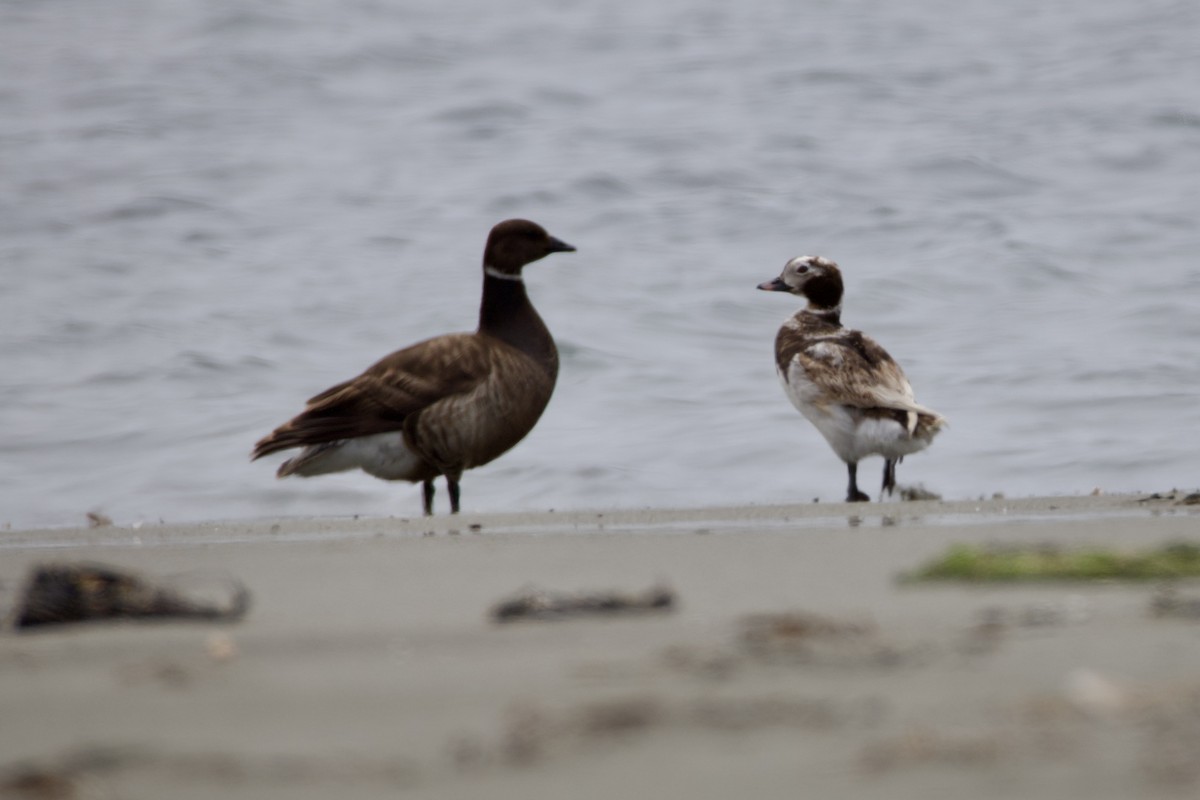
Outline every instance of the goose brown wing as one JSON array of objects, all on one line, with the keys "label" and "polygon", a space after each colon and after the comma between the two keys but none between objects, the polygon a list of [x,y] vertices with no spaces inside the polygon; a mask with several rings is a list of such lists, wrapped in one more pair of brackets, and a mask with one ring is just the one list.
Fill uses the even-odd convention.
[{"label": "goose brown wing", "polygon": [[477,336],[465,333],[447,335],[424,341],[386,356],[357,377],[329,388],[310,399],[305,410],[258,442],[251,457],[256,458],[281,450],[403,429],[406,419],[438,401],[474,390],[489,375],[489,356]]}]

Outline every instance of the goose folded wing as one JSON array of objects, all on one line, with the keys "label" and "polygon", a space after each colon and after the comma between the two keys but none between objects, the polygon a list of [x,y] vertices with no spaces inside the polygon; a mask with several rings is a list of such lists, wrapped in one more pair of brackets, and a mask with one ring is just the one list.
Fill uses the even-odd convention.
[{"label": "goose folded wing", "polygon": [[310,399],[305,410],[259,442],[254,451],[255,458],[275,451],[402,429],[407,418],[438,401],[471,391],[488,377],[489,359],[486,349],[480,346],[476,337],[460,333],[425,341],[386,356],[357,377],[329,388]]}]

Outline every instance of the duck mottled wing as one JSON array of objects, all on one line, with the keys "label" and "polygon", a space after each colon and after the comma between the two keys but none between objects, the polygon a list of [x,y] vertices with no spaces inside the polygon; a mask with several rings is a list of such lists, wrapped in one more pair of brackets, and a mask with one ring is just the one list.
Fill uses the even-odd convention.
[{"label": "duck mottled wing", "polygon": [[254,459],[276,451],[403,429],[406,418],[444,399],[472,392],[489,375],[489,356],[477,337],[466,334],[455,334],[430,339],[386,356],[359,376],[330,388],[310,399],[304,411],[257,443],[253,455]]},{"label": "duck mottled wing", "polygon": [[881,346],[857,331],[850,331],[839,335],[806,339],[802,347],[795,348],[794,357],[805,371],[806,376],[819,390],[825,401],[861,408],[876,408],[917,409],[910,384],[899,366]]}]

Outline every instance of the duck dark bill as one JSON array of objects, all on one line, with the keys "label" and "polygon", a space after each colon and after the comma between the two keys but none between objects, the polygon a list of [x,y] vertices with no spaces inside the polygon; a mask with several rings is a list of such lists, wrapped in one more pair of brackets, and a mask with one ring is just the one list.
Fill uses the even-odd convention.
[{"label": "duck dark bill", "polygon": [[785,284],[781,278],[774,278],[776,279],[759,284],[757,288],[761,290],[770,291],[790,291],[789,287]]}]

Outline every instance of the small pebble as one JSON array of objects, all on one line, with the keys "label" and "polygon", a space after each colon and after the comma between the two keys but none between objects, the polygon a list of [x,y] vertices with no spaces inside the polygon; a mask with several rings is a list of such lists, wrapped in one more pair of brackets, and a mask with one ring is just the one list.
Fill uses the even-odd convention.
[{"label": "small pebble", "polygon": [[205,650],[211,659],[218,662],[227,662],[237,657],[238,649],[232,637],[224,633],[212,633],[205,642]]}]

